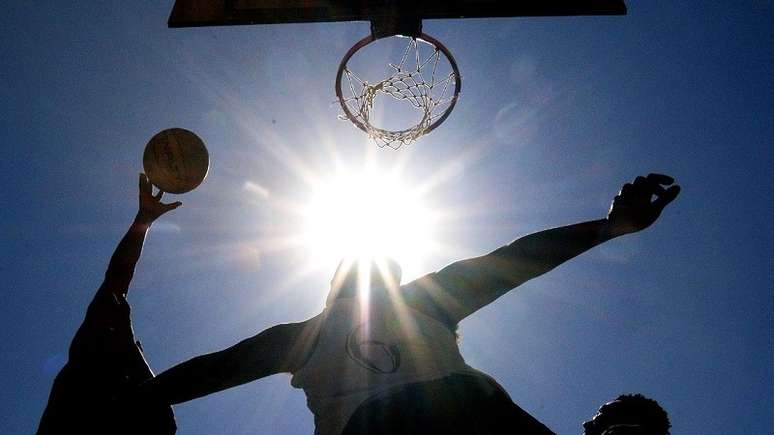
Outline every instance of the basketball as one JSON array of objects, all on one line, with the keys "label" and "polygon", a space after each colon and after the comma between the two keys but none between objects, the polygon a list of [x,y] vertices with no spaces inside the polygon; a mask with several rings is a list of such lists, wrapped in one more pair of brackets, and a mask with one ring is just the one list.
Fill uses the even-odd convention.
[{"label": "basketball", "polygon": [[145,147],[143,158],[143,164],[145,172],[151,182],[162,191],[175,194],[187,193],[197,187],[205,178],[208,172],[209,164],[209,154],[202,140],[191,131],[179,128],[170,128],[162,131],[153,136]]}]

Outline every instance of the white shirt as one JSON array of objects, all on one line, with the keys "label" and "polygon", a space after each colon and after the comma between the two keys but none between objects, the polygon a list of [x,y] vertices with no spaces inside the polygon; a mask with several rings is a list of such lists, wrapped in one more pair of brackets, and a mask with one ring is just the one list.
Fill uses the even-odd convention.
[{"label": "white shirt", "polygon": [[398,385],[433,380],[455,373],[479,373],[466,364],[460,353],[455,333],[439,321],[403,304],[391,301],[386,294],[373,296],[368,305],[372,310],[365,310],[357,298],[337,299],[324,309],[323,314],[310,321],[321,322],[317,344],[307,362],[292,376],[291,385],[305,390],[308,406],[315,416],[316,435],[339,435],[356,409],[368,398]]}]

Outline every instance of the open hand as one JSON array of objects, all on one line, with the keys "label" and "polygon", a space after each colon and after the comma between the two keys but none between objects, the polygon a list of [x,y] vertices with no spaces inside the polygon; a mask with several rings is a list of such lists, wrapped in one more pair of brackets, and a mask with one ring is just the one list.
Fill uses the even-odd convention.
[{"label": "open hand", "polygon": [[652,225],[658,218],[665,207],[677,197],[680,191],[680,186],[675,184],[673,178],[666,175],[651,173],[647,177],[639,176],[631,183],[625,184],[613,201],[607,219],[611,235],[616,236],[640,231]]},{"label": "open hand", "polygon": [[182,203],[178,201],[173,203],[165,204],[161,202],[164,191],[159,190],[157,194],[153,196],[153,189],[152,185],[144,173],[140,173],[139,178],[139,204],[138,219],[144,223],[150,224],[163,214],[180,206]]}]

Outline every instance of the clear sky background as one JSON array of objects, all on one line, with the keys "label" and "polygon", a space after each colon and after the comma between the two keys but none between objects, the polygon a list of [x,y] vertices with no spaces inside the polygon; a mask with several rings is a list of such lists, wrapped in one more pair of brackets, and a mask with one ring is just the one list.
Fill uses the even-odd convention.
[{"label": "clear sky background", "polygon": [[[166,29],[171,2],[9,2],[0,17],[0,252],[0,434],[23,434],[35,431],[54,377],[64,362],[68,345],[103,274],[111,253],[136,212],[136,184],[145,142],[160,129],[183,126],[200,134],[212,154],[209,177],[196,191],[178,197],[185,205],[161,219],[150,233],[130,294],[136,331],[156,372],[200,353],[219,350],[276,323],[306,319],[320,312],[337,259],[304,237],[304,210],[322,185],[368,166],[375,173],[395,173],[431,213],[432,246],[406,268],[405,281],[464,257],[482,254],[531,231],[604,216],[611,198],[625,181],[652,171],[672,174],[683,187],[682,194],[651,230],[606,244],[523,286],[462,322],[462,353],[470,364],[496,377],[518,403],[561,435],[581,432],[580,425],[603,402],[625,392],[640,392],[658,399],[670,413],[675,434],[765,434],[774,426],[774,373],[772,200],[774,21],[771,2],[630,1],[627,17],[425,21],[425,31],[445,43],[456,57],[463,75],[463,96],[451,117],[433,133],[401,151],[379,150],[349,123],[338,120],[332,81],[342,55],[369,30],[366,23]],[[180,434],[310,434],[314,424],[302,391],[290,388],[288,376],[276,376],[176,407]]]}]

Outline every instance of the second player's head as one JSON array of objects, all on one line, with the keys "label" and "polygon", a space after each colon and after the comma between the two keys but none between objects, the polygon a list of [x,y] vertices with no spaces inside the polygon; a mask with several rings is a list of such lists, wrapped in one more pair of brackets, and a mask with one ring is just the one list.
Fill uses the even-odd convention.
[{"label": "second player's head", "polygon": [[583,423],[584,435],[629,434],[658,435],[668,435],[671,426],[667,413],[656,401],[639,394],[628,394],[620,396],[614,400],[603,405],[592,420]]}]

